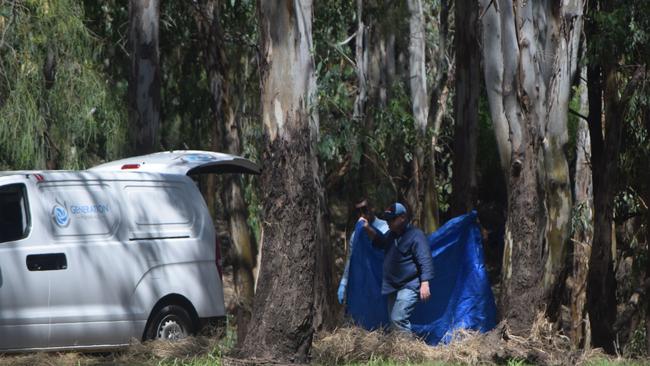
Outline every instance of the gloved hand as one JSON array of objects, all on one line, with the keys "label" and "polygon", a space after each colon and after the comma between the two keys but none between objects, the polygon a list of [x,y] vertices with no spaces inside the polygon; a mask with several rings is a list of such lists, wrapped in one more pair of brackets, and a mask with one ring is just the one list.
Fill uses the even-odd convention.
[{"label": "gloved hand", "polygon": [[339,303],[342,304],[345,296],[347,281],[344,279],[342,279],[339,285],[337,293]]}]

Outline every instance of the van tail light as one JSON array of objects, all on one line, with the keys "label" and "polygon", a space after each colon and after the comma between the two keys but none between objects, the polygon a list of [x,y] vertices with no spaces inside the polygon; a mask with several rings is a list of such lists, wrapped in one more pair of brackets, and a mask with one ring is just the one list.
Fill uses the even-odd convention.
[{"label": "van tail light", "polygon": [[223,279],[223,267],[221,251],[221,247],[220,242],[218,236],[216,236],[215,245],[215,263],[217,267],[219,275],[221,280]]},{"label": "van tail light", "polygon": [[124,170],[138,169],[140,168],[140,164],[125,164],[123,165],[122,165],[121,169]]}]

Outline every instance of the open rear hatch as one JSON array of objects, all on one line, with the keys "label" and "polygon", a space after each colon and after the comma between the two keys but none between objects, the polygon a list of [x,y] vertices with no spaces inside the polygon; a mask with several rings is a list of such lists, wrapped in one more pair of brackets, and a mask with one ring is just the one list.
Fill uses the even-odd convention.
[{"label": "open rear hatch", "polygon": [[257,164],[247,159],[238,156],[215,152],[191,150],[176,150],[178,151],[160,152],[113,161],[90,168],[91,171],[139,171],[186,175],[216,173],[214,174],[227,173],[260,174],[261,170]]}]

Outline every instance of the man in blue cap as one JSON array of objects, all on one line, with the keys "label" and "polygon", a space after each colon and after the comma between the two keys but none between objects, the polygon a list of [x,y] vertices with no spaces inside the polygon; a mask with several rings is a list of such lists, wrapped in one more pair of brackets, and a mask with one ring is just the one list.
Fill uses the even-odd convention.
[{"label": "man in blue cap", "polygon": [[429,280],[433,279],[434,273],[432,255],[424,233],[412,225],[408,216],[408,212],[403,204],[396,202],[378,216],[388,222],[389,230],[386,234],[382,234],[372,227],[364,218],[359,219],[363,222],[364,228],[372,240],[374,246],[382,248],[385,253],[383,266],[382,295],[387,295],[388,311],[391,325],[394,329],[411,333],[410,317],[419,298],[425,302],[430,296]]}]

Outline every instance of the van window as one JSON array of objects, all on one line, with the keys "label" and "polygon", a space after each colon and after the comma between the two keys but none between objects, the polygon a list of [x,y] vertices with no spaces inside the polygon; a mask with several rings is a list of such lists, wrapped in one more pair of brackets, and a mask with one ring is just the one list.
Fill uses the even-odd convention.
[{"label": "van window", "polygon": [[170,185],[162,186],[132,185],[125,187],[127,200],[132,204],[128,205],[132,222],[129,238],[132,239],[189,237],[192,233],[195,217],[190,205],[193,198],[181,185]]},{"label": "van window", "polygon": [[28,236],[31,226],[26,190],[25,184],[12,184],[0,187],[0,242],[5,242],[14,241],[26,238]]}]

